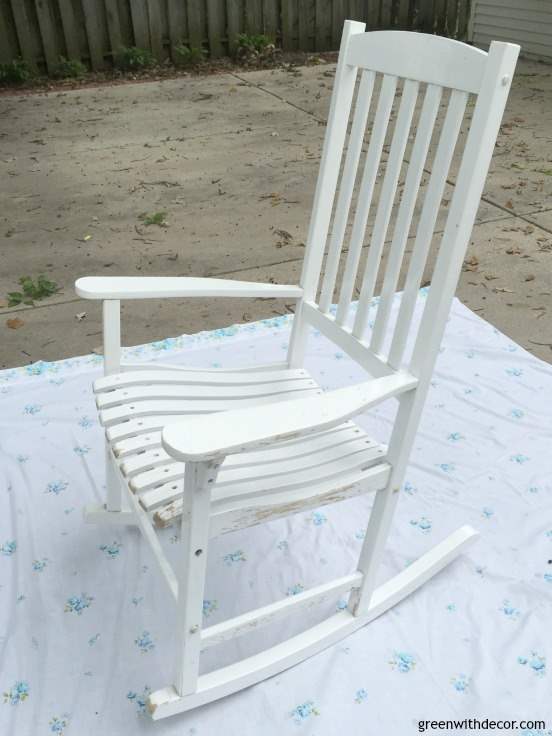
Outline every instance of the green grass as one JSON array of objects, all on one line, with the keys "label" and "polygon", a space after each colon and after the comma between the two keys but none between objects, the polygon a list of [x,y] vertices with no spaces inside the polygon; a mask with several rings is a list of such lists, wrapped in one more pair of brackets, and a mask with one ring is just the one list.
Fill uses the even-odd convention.
[{"label": "green grass", "polygon": [[173,50],[173,60],[176,66],[185,68],[197,66],[204,59],[205,51],[201,48],[188,46],[183,43],[178,43]]},{"label": "green grass", "polygon": [[20,59],[16,59],[9,62],[0,64],[0,84],[13,85],[21,84],[29,80],[33,75],[26,61]]},{"label": "green grass", "polygon": [[121,70],[128,71],[138,70],[150,68],[156,63],[156,59],[149,50],[136,47],[121,47],[115,56],[114,61],[115,67]]},{"label": "green grass", "polygon": [[22,287],[22,291],[17,291],[8,293],[8,306],[10,307],[22,304],[33,305],[35,300],[40,300],[48,297],[58,292],[60,288],[57,284],[49,280],[43,275],[39,275],[35,283],[31,277],[26,276],[19,279],[19,283]]},{"label": "green grass", "polygon": [[150,214],[146,213],[141,214],[139,218],[143,223],[145,225],[156,225],[160,227],[167,227],[166,221],[167,213],[168,212],[162,211]]},{"label": "green grass", "polygon": [[57,79],[78,78],[82,78],[87,72],[87,68],[80,60],[69,60],[62,56],[60,56],[59,61],[52,71],[52,76]]},{"label": "green grass", "polygon": [[263,34],[257,34],[251,35],[243,33],[238,35],[236,39],[238,50],[240,49],[251,52],[261,53],[267,46],[271,44],[271,39],[267,36]]}]

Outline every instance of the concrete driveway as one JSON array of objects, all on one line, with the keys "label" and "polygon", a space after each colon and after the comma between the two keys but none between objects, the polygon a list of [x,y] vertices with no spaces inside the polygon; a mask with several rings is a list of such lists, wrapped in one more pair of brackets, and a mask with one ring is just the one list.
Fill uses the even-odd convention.
[{"label": "concrete driveway", "polygon": [[[6,367],[88,353],[101,345],[100,305],[79,300],[72,291],[75,278],[85,275],[193,275],[294,283],[299,277],[334,68],[330,63],[290,70],[254,71],[27,95],[0,96],[0,236],[1,240],[0,299],[18,288],[18,277],[46,274],[62,291],[34,306],[0,307],[1,365]],[[533,353],[552,361],[552,67],[520,61],[458,292],[459,299]],[[123,310],[123,340],[129,345],[284,313],[292,306],[275,300],[174,300],[128,303]],[[143,224],[141,213],[166,212],[166,227]]]}]

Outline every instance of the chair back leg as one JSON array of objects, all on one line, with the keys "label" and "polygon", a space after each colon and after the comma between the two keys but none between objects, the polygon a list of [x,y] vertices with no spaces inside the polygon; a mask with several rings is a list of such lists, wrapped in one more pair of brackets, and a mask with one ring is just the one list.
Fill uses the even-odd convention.
[{"label": "chair back leg", "polygon": [[385,549],[405,472],[408,459],[415,436],[419,418],[423,405],[427,387],[418,385],[416,389],[399,397],[399,407],[388,449],[387,458],[392,467],[388,482],[385,488],[377,493],[371,512],[369,522],[360,555],[358,569],[364,574],[361,586],[351,592],[348,609],[357,617],[367,614],[376,584],[376,577]]}]

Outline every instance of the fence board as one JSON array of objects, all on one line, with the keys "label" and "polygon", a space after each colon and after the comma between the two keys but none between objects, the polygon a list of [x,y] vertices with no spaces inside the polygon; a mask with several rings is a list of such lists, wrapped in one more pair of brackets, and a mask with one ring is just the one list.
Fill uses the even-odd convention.
[{"label": "fence board", "polygon": [[446,14],[445,19],[445,35],[455,38],[457,32],[456,23],[457,25],[457,20],[458,0],[447,0]]},{"label": "fence board", "polygon": [[333,0],[332,5],[331,32],[331,44],[332,50],[336,50],[339,48],[344,21],[348,18],[347,0]]},{"label": "fence board", "polygon": [[46,63],[49,72],[51,72],[59,62],[59,50],[57,44],[55,29],[52,16],[51,8],[48,0],[35,0],[35,5]]},{"label": "fence board", "polygon": [[131,14],[133,27],[134,45],[140,48],[150,48],[149,28],[149,24],[147,11],[146,0],[130,0]]},{"label": "fence board", "polygon": [[397,8],[397,26],[401,29],[407,29],[410,25],[410,0],[399,0]]},{"label": "fence board", "polygon": [[392,23],[393,19],[392,16],[393,4],[392,0],[382,0],[381,4],[380,17],[380,26],[384,29],[388,29],[392,27]]},{"label": "fence board", "polygon": [[121,27],[117,0],[105,0],[106,18],[111,50],[115,55],[123,45],[124,46],[121,31]]},{"label": "fence board", "polygon": [[467,36],[467,29],[469,17],[469,10],[470,4],[469,0],[460,0],[458,8],[457,37],[460,40],[465,40]]},{"label": "fence board", "polygon": [[105,65],[103,49],[103,37],[101,25],[100,9],[98,5],[85,2],[83,2],[83,8],[91,65],[93,70],[101,70]]},{"label": "fence board", "polygon": [[156,59],[160,61],[164,61],[165,55],[163,44],[163,26],[161,14],[161,6],[158,0],[147,0],[148,22],[149,27],[150,43],[151,50]]},{"label": "fence board", "polygon": [[225,15],[224,0],[206,0],[207,20],[208,38],[211,57],[219,57],[223,55],[224,49],[222,40],[225,34],[226,19]]},{"label": "fence board", "polygon": [[229,52],[232,56],[235,52],[237,44],[236,39],[238,35],[243,32],[244,24],[244,13],[243,0],[227,0],[227,32]]},{"label": "fence board", "polygon": [[10,41],[10,37],[6,20],[5,11],[4,7],[0,6],[0,63],[10,62],[16,55],[13,51]]},{"label": "fence board", "polygon": [[367,26],[367,30],[374,30],[380,28],[380,0],[367,0],[365,14],[365,21]]},{"label": "fence board", "polygon": [[262,14],[262,0],[246,0],[245,7],[245,25],[247,33],[251,35],[263,33]]},{"label": "fence board", "polygon": [[282,45],[284,50],[296,50],[298,47],[298,36],[297,31],[298,17],[296,0],[282,0]]},{"label": "fence board", "polygon": [[235,51],[236,35],[245,31],[250,34],[264,33],[274,40],[279,40],[285,50],[301,49],[308,52],[338,48],[344,20],[350,18],[366,22],[368,29],[400,27],[466,38],[470,0],[0,0],[0,59],[12,59],[21,55],[34,69],[45,60],[50,71],[57,62],[60,53],[72,59],[90,59],[93,70],[103,68],[106,59],[122,46],[134,45],[151,50],[161,61],[167,54],[165,46],[168,38],[172,49],[181,41],[197,48],[208,44],[212,57]]},{"label": "fence board", "polygon": [[73,6],[71,0],[58,0],[59,7],[66,50],[67,59],[80,60],[81,56],[78,28]]},{"label": "fence board", "polygon": [[201,48],[203,40],[203,26],[201,8],[202,0],[188,0],[188,18],[189,40],[189,46],[196,48]]},{"label": "fence board", "polygon": [[298,19],[299,45],[300,49],[307,51],[314,51],[314,21],[314,5],[312,0],[297,0],[298,10]]},{"label": "fence board", "polygon": [[274,42],[278,38],[279,24],[279,17],[280,13],[278,0],[263,0],[262,8],[264,33]]},{"label": "fence board", "polygon": [[418,0],[418,10],[416,18],[416,30],[428,33],[433,33],[434,9],[434,0]]},{"label": "fence board", "polygon": [[[359,21],[364,21],[365,11],[365,5],[364,0],[349,0],[348,5],[349,6],[347,15],[347,19]],[[378,2],[380,0],[375,0]]]},{"label": "fence board", "polygon": [[187,37],[187,31],[186,12],[183,0],[168,0],[168,24],[171,49],[171,55],[174,61],[174,48]]},{"label": "fence board", "polygon": [[331,46],[332,16],[332,0],[315,0],[315,47],[317,51],[323,51],[328,50]]},{"label": "fence board", "polygon": [[434,0],[433,27],[434,32],[442,36],[445,32],[446,18],[446,0]]},{"label": "fence board", "polygon": [[28,63],[29,67],[33,70],[37,70],[37,63],[29,19],[27,9],[24,4],[19,0],[11,0],[11,5],[17,36],[20,51],[23,59]]}]

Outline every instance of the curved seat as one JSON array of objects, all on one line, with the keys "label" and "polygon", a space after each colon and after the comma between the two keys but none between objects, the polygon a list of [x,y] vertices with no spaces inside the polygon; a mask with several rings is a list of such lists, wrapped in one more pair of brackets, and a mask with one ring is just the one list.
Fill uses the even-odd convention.
[{"label": "curved seat", "polygon": [[[181,421],[182,417],[254,406],[321,394],[322,390],[306,370],[252,371],[241,372],[223,371],[212,373],[164,369],[133,371],[99,378],[94,386],[100,419],[123,480],[137,497],[143,509],[152,513],[156,526],[165,527],[181,515],[184,484],[184,463],[175,461],[161,446],[162,428],[172,422]],[[331,429],[286,441],[277,441],[262,449],[226,457],[219,471],[212,497],[212,535],[265,520],[267,505],[286,505],[286,514],[295,499],[298,510],[336,500],[340,491],[347,497],[354,494],[355,487],[366,491],[364,480],[370,483],[370,491],[384,488],[389,468],[385,461],[385,447],[375,442],[357,425],[349,421]],[[245,524],[243,515],[244,509],[249,510]]]}]

